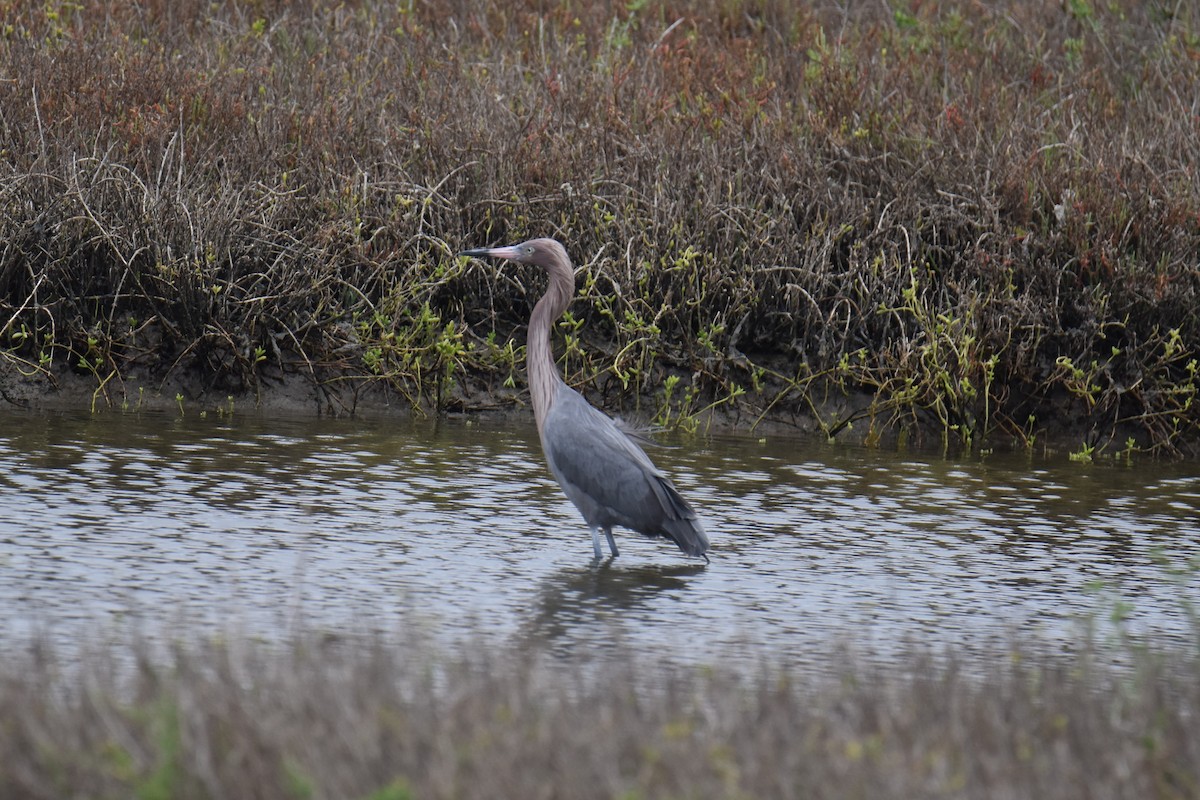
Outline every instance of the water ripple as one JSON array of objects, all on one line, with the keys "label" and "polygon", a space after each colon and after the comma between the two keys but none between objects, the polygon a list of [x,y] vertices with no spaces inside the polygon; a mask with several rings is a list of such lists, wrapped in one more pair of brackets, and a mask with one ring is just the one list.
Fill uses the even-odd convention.
[{"label": "water ripple", "polygon": [[1081,633],[1081,620],[1123,612],[1125,630],[1156,640],[1185,641],[1196,632],[1186,598],[1198,596],[1196,519],[1200,479],[1193,464],[1086,465],[1022,455],[956,460],[791,440],[721,436],[654,450],[652,455],[700,510],[714,543],[711,566],[691,562],[668,545],[624,533],[620,559],[593,567],[588,532],[546,472],[531,424],[228,420],[113,415],[100,417],[16,416],[0,419],[0,606],[0,633],[14,635],[41,627],[69,637],[105,624],[235,624],[256,635],[273,637],[300,623],[315,628],[390,631],[417,624],[448,641],[489,634],[571,653],[602,652],[618,641],[679,660],[813,663],[840,641],[886,653],[913,639],[981,649],[1017,630],[1063,647]]}]

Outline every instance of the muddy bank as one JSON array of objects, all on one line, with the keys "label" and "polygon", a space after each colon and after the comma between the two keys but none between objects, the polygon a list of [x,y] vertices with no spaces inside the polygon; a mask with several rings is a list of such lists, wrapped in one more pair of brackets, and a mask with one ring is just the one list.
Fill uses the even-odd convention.
[{"label": "muddy bank", "polygon": [[[64,369],[51,375],[26,376],[0,371],[0,406],[13,410],[40,413],[161,413],[170,415],[220,417],[284,415],[291,418],[324,417],[367,420],[454,417],[469,417],[481,420],[528,420],[532,426],[532,411],[524,385],[514,389],[482,378],[449,388],[441,406],[412,404],[410,395],[381,382],[347,377],[330,377],[318,383],[309,375],[293,373],[268,381],[251,391],[222,389],[208,376],[192,373],[157,379],[137,375],[99,385],[93,376]],[[766,409],[746,403],[722,404],[687,417],[664,409],[663,393],[635,398],[613,396],[582,386],[589,399],[610,414],[639,427],[674,437],[728,432],[748,434],[810,437],[889,448],[902,447],[966,450],[960,438],[947,435],[937,419],[914,417],[900,424],[871,415],[875,398],[865,393],[847,394],[831,392],[821,399],[803,398],[808,410],[798,408],[795,401]],[[1086,420],[1070,411],[1071,399],[1063,397],[1059,414],[1049,416],[1045,424],[1011,436],[998,431],[973,444],[978,448],[1080,453],[1090,449],[1095,457],[1129,455],[1120,433],[1102,438]]]}]

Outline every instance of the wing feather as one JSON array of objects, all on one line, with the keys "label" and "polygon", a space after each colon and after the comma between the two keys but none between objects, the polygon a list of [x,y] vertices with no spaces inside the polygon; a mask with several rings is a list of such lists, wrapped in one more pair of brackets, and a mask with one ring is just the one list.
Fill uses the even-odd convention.
[{"label": "wing feather", "polygon": [[[647,456],[605,415],[592,407],[574,391],[561,391],[545,421],[543,431],[543,446],[552,470],[568,492],[581,493],[598,506],[597,511],[607,510],[611,515],[629,517],[632,510],[644,508],[646,501],[656,499],[647,478],[659,473]],[[590,516],[581,505],[586,519]]]},{"label": "wing feather", "polygon": [[651,536],[660,535],[672,539],[683,551],[693,555],[702,555],[709,544],[692,508],[637,444],[610,418],[590,405],[576,391],[562,388],[543,424],[543,447],[552,472],[590,525],[621,525]]}]

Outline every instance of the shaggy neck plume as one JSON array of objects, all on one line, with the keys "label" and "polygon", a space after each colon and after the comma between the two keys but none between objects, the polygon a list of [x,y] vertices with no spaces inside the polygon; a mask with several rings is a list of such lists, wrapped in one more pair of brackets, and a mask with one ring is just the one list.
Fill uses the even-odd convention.
[{"label": "shaggy neck plume", "polygon": [[560,246],[557,253],[552,250],[546,267],[549,277],[549,285],[547,291],[535,306],[531,316],[527,346],[527,367],[533,406],[538,430],[542,432],[544,420],[554,402],[558,387],[565,385],[555,367],[551,343],[551,331],[554,324],[568,306],[574,294],[574,283],[573,270],[569,259]]}]

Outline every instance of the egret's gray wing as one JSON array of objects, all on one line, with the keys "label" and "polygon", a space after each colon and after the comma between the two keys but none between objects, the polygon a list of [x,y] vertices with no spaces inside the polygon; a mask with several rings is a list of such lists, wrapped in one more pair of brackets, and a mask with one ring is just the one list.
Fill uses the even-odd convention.
[{"label": "egret's gray wing", "polygon": [[638,446],[608,417],[588,404],[577,392],[564,387],[559,392],[543,426],[543,446],[551,469],[567,494],[576,505],[590,525],[621,525],[650,536],[661,535],[671,539],[689,555],[702,555],[708,547],[708,541],[692,508]]}]

